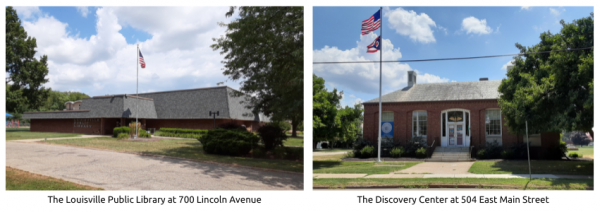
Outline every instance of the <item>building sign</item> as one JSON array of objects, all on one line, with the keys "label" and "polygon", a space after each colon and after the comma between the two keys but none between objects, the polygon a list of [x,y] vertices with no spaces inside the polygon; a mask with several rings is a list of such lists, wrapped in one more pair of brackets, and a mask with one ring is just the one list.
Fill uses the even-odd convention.
[{"label": "building sign", "polygon": [[381,129],[381,136],[382,138],[389,137],[393,137],[393,122],[382,122]]}]

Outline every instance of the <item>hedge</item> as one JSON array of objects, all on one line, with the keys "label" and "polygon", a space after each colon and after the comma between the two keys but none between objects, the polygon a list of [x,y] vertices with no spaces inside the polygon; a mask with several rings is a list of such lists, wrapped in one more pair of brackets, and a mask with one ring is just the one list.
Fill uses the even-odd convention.
[{"label": "hedge", "polygon": [[197,139],[202,143],[202,148],[206,153],[236,156],[240,156],[249,154],[251,149],[257,145],[260,139],[256,134],[243,130],[232,130],[218,129],[208,130],[207,134]]},{"label": "hedge", "polygon": [[191,129],[173,128],[161,128],[160,130],[161,134],[167,132],[165,133],[180,134],[194,134],[203,135],[207,133],[208,131],[209,130],[195,129]]},{"label": "hedge", "polygon": [[121,127],[115,127],[113,130],[113,137],[118,137],[118,135],[122,133],[129,134],[130,132],[130,128],[125,126]]}]

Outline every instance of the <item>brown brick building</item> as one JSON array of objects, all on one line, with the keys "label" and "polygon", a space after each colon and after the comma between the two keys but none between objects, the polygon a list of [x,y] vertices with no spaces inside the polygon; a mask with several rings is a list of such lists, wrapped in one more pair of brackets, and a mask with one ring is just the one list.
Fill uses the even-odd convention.
[{"label": "brown brick building", "polygon": [[[23,119],[31,119],[31,131],[38,132],[54,132],[96,134],[111,134],[114,128],[120,126],[127,126],[129,122],[134,122],[137,116],[144,129],[153,128],[157,130],[164,128],[211,129],[220,123],[233,122],[245,125],[249,131],[255,131],[262,124],[271,120],[262,114],[254,114],[240,103],[244,97],[233,97],[228,95],[235,90],[226,86],[216,87],[146,93],[142,93],[137,96],[124,94],[116,95],[97,96],[79,101],[73,102],[67,102],[67,110],[61,111],[27,112],[23,114]],[[208,113],[217,111],[220,112],[215,121]]]},{"label": "brown brick building", "polygon": [[[487,142],[497,142],[504,147],[508,147],[516,143],[520,143],[525,140],[524,135],[515,135],[510,133],[507,126],[502,123],[506,122],[498,105],[499,94],[498,89],[501,81],[488,81],[485,77],[479,81],[467,82],[460,82],[416,84],[416,74],[409,70],[409,86],[402,89],[382,96],[382,142],[390,141],[405,142],[413,137],[419,136],[426,139],[428,145],[451,147],[483,146]],[[363,137],[372,142],[378,141],[379,98],[364,102],[364,122]],[[552,132],[543,133],[530,135],[529,139],[532,147],[549,148],[559,144],[559,134]]]}]

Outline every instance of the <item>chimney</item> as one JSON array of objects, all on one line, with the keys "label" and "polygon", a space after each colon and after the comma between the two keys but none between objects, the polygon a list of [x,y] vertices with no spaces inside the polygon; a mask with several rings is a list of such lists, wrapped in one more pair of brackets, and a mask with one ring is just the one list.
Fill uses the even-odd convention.
[{"label": "chimney", "polygon": [[513,65],[508,65],[507,67],[507,71],[509,71],[515,66]]},{"label": "chimney", "polygon": [[414,71],[410,70],[412,71],[408,71],[408,87],[412,87],[412,86],[417,84],[417,78],[416,80],[417,75]]},{"label": "chimney", "polygon": [[480,78],[479,81],[488,81],[488,78],[486,77],[482,78]]}]

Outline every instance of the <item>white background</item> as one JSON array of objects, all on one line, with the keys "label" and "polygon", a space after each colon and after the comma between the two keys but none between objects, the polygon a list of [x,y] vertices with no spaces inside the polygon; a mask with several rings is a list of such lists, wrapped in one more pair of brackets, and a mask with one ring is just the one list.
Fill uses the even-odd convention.
[{"label": "white background", "polygon": [[[444,190],[425,189],[411,190],[312,190],[312,132],[310,127],[312,122],[312,6],[536,6],[596,6],[600,1],[515,1],[509,0],[495,2],[475,1],[410,1],[406,0],[382,1],[332,1],[318,0],[296,1],[263,1],[259,0],[245,1],[133,1],[55,1],[3,1],[5,6],[85,6],[145,6],[149,5],[164,6],[217,6],[240,5],[303,5],[305,14],[304,24],[305,32],[305,72],[304,101],[305,127],[305,158],[304,191],[5,191],[5,172],[0,172],[1,191],[0,204],[2,211],[138,211],[179,211],[274,211],[400,211],[404,210],[437,211],[526,211],[597,211],[600,202],[598,191],[549,191],[457,190],[452,189]],[[49,195],[78,197],[100,195],[104,197],[124,195],[135,196],[164,197],[188,195],[217,197],[220,195],[227,198],[231,196],[242,197],[262,197],[262,204],[170,204],[166,205],[146,204],[50,204],[48,200]],[[467,195],[472,196],[512,196],[521,197],[525,195],[540,197],[549,196],[550,204],[419,204],[414,205],[400,204],[358,204],[358,195],[373,197],[377,195],[389,197],[450,197]],[[5,164],[5,151],[1,151],[0,161]],[[5,43],[2,42],[2,58],[5,58]],[[1,106],[5,111],[5,98],[2,98]],[[0,132],[2,139],[6,136],[3,128]],[[5,150],[5,142],[0,142],[0,148]],[[5,21],[5,12],[0,15]],[[3,35],[5,25],[1,25]],[[598,99],[594,102],[598,106]],[[598,170],[597,163],[594,168]]]}]

